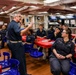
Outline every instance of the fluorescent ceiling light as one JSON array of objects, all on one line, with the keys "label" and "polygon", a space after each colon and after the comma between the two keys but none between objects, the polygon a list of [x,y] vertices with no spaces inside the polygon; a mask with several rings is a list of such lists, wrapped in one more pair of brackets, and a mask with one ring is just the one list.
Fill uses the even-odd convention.
[{"label": "fluorescent ceiling light", "polygon": [[69,15],[75,15],[73,14],[66,14]]},{"label": "fluorescent ceiling light", "polygon": [[45,0],[44,3],[51,3],[56,2],[61,0]]},{"label": "fluorescent ceiling light", "polygon": [[4,11],[0,12],[0,14],[4,14],[9,12],[7,11],[2,12]]},{"label": "fluorescent ceiling light", "polygon": [[4,12],[7,13],[17,8],[19,8],[14,6],[13,7],[6,11]]},{"label": "fluorescent ceiling light", "polygon": [[6,12],[0,12],[0,14],[4,14]]},{"label": "fluorescent ceiling light", "polygon": [[2,9],[6,8],[6,6],[3,6]]},{"label": "fluorescent ceiling light", "polygon": [[71,6],[73,7],[69,7],[75,9],[76,9],[76,6]]},{"label": "fluorescent ceiling light", "polygon": [[34,6],[29,6],[32,8],[38,8],[40,7]]},{"label": "fluorescent ceiling light", "polygon": [[66,19],[66,17],[62,15],[60,15],[61,20],[62,19]]},{"label": "fluorescent ceiling light", "polygon": [[21,11],[28,8],[28,6],[25,6],[17,10],[17,12]]},{"label": "fluorescent ceiling light", "polygon": [[65,16],[73,16],[75,14],[68,14]]},{"label": "fluorescent ceiling light", "polygon": [[73,16],[69,15],[65,17],[70,19],[71,18],[75,18]]},{"label": "fluorescent ceiling light", "polygon": [[8,13],[8,11],[5,11],[5,13]]},{"label": "fluorescent ceiling light", "polygon": [[55,14],[59,14],[61,13],[57,13]]},{"label": "fluorescent ceiling light", "polygon": [[18,7],[13,6],[13,7],[6,11],[7,12],[9,12],[17,8]]},{"label": "fluorescent ceiling light", "polygon": [[56,15],[60,15],[62,13],[56,13]]},{"label": "fluorescent ceiling light", "polygon": [[16,8],[14,5],[11,9],[12,10]]},{"label": "fluorescent ceiling light", "polygon": [[39,12],[39,14],[43,14],[41,13],[46,14],[49,12]]},{"label": "fluorescent ceiling light", "polygon": [[35,8],[37,6],[31,6],[29,7]]}]

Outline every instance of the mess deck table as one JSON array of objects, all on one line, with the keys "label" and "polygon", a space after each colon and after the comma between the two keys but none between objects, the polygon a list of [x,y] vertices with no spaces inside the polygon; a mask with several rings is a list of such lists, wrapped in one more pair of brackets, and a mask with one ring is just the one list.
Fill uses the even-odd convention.
[{"label": "mess deck table", "polygon": [[40,47],[43,47],[43,55],[44,53],[43,59],[46,59],[46,50],[47,48],[51,48],[53,44],[55,41],[49,40],[45,38],[38,38],[35,40],[35,44]]},{"label": "mess deck table", "polygon": [[76,34],[72,34],[72,38],[74,38],[76,35]]},{"label": "mess deck table", "polygon": [[55,41],[51,41],[47,39],[44,39],[40,40],[36,40],[35,43],[37,45],[44,48],[48,48],[52,47],[52,46],[54,42]]}]

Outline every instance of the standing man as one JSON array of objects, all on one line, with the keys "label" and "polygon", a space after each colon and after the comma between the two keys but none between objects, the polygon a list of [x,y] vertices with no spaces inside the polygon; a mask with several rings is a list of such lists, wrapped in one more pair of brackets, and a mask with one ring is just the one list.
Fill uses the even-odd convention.
[{"label": "standing man", "polygon": [[23,30],[19,28],[21,27],[18,25],[21,19],[21,14],[16,12],[16,13],[13,14],[13,19],[9,24],[7,29],[8,33],[7,31],[8,40],[9,40],[8,46],[11,51],[12,55],[12,58],[14,58],[18,60],[19,60],[20,63],[19,68],[20,75],[30,75],[28,74],[27,73],[26,66],[25,55],[24,48],[22,44],[22,40],[21,36],[26,33],[26,31],[30,29],[33,25],[33,23],[31,22],[26,29]]}]

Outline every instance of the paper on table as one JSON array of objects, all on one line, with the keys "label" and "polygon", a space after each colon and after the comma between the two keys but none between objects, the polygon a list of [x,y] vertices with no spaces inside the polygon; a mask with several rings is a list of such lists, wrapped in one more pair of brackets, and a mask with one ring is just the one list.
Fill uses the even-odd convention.
[{"label": "paper on table", "polygon": [[48,40],[42,40],[42,42],[48,42]]},{"label": "paper on table", "polygon": [[54,44],[54,41],[49,42],[52,44]]}]

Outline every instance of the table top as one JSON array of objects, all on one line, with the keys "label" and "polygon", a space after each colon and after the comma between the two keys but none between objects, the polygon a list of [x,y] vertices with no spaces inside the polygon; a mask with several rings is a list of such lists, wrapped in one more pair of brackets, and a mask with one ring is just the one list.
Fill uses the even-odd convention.
[{"label": "table top", "polygon": [[[45,48],[49,48],[53,45],[54,41],[51,41],[45,38],[37,37],[35,41],[35,44],[41,47]],[[26,41],[26,36],[22,36],[22,41]]]},{"label": "table top", "polygon": [[76,34],[72,34],[72,38],[74,38],[76,35]]},{"label": "table top", "polygon": [[26,35],[25,35],[23,36],[22,37],[22,41],[24,41],[25,43],[26,39]]},{"label": "table top", "polygon": [[48,48],[52,47],[52,46],[54,42],[55,41],[51,41],[47,39],[44,39],[40,40],[36,40],[35,43],[37,45],[44,48]]}]

